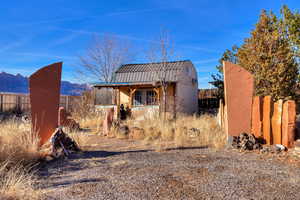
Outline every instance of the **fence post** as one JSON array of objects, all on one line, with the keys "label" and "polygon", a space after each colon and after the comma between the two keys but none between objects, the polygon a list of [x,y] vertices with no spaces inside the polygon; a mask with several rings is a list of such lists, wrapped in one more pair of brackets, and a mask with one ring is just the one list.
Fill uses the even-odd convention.
[{"label": "fence post", "polygon": [[16,98],[17,103],[16,107],[18,112],[21,111],[22,111],[21,106],[21,96],[17,95]]},{"label": "fence post", "polygon": [[66,111],[69,111],[69,96],[66,96]]},{"label": "fence post", "polygon": [[1,106],[0,107],[2,113],[3,111],[3,94],[1,94],[0,97],[1,102]]}]

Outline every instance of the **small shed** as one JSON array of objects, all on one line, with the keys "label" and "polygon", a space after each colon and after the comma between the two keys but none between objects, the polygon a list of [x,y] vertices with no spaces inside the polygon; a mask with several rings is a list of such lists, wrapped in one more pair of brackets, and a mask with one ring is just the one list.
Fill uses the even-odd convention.
[{"label": "small shed", "polygon": [[[99,108],[103,108],[109,106],[114,106],[118,113],[121,105],[130,110],[131,114],[135,117],[140,115],[147,116],[152,116],[166,111],[169,116],[174,116],[178,113],[192,114],[197,112],[198,106],[198,84],[197,73],[195,68],[191,61],[187,60],[181,61],[166,62],[133,64],[127,64],[120,66],[118,70],[114,73],[113,81],[109,83],[102,82],[93,84],[95,94],[102,88],[113,88],[113,100],[112,105],[98,105]],[[166,88],[166,101],[163,100],[164,96],[163,88]]]}]

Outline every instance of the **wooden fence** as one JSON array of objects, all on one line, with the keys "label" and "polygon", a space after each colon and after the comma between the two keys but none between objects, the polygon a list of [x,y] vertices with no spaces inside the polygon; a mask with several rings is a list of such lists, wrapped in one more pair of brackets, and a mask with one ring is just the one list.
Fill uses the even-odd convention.
[{"label": "wooden fence", "polygon": [[216,95],[218,91],[217,89],[199,89],[198,92],[198,108],[200,113],[205,112],[208,110],[215,109],[219,107],[219,101],[217,97],[216,99]]},{"label": "wooden fence", "polygon": [[[0,93],[0,112],[20,111],[21,112],[29,112],[30,110],[30,99],[28,94],[7,93],[6,93]],[[73,96],[61,95],[60,100],[60,106],[65,107],[68,111],[72,109],[76,100],[76,99],[81,98],[77,96]]]}]

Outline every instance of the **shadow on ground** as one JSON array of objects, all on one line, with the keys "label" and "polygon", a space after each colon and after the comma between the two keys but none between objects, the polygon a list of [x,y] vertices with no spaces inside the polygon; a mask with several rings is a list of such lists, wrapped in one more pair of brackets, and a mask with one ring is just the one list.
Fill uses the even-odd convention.
[{"label": "shadow on ground", "polygon": [[60,187],[70,185],[86,183],[98,183],[103,181],[107,181],[107,179],[105,178],[86,178],[82,179],[69,181],[63,181],[54,183],[50,185],[45,185],[44,188],[48,188],[48,189],[52,187]]},{"label": "shadow on ground", "polygon": [[77,154],[73,154],[69,156],[69,159],[84,159],[99,158],[103,158],[113,156],[129,153],[137,153],[148,152],[151,150],[137,150],[135,151],[118,151],[114,152],[110,151],[85,151]]},{"label": "shadow on ground", "polygon": [[169,148],[165,149],[169,151],[170,150],[191,150],[196,149],[194,150],[199,149],[206,149],[210,147],[206,145],[207,146],[203,146],[191,147],[183,147]]}]

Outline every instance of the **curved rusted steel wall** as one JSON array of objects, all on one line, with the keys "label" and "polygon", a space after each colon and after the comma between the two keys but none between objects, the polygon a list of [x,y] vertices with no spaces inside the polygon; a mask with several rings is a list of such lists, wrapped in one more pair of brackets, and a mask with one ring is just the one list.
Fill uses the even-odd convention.
[{"label": "curved rusted steel wall", "polygon": [[31,106],[32,130],[41,138],[40,143],[41,145],[48,141],[58,125],[58,114],[60,99],[61,74],[62,70],[62,62],[58,62],[42,68],[30,76],[29,81],[30,100]]}]

